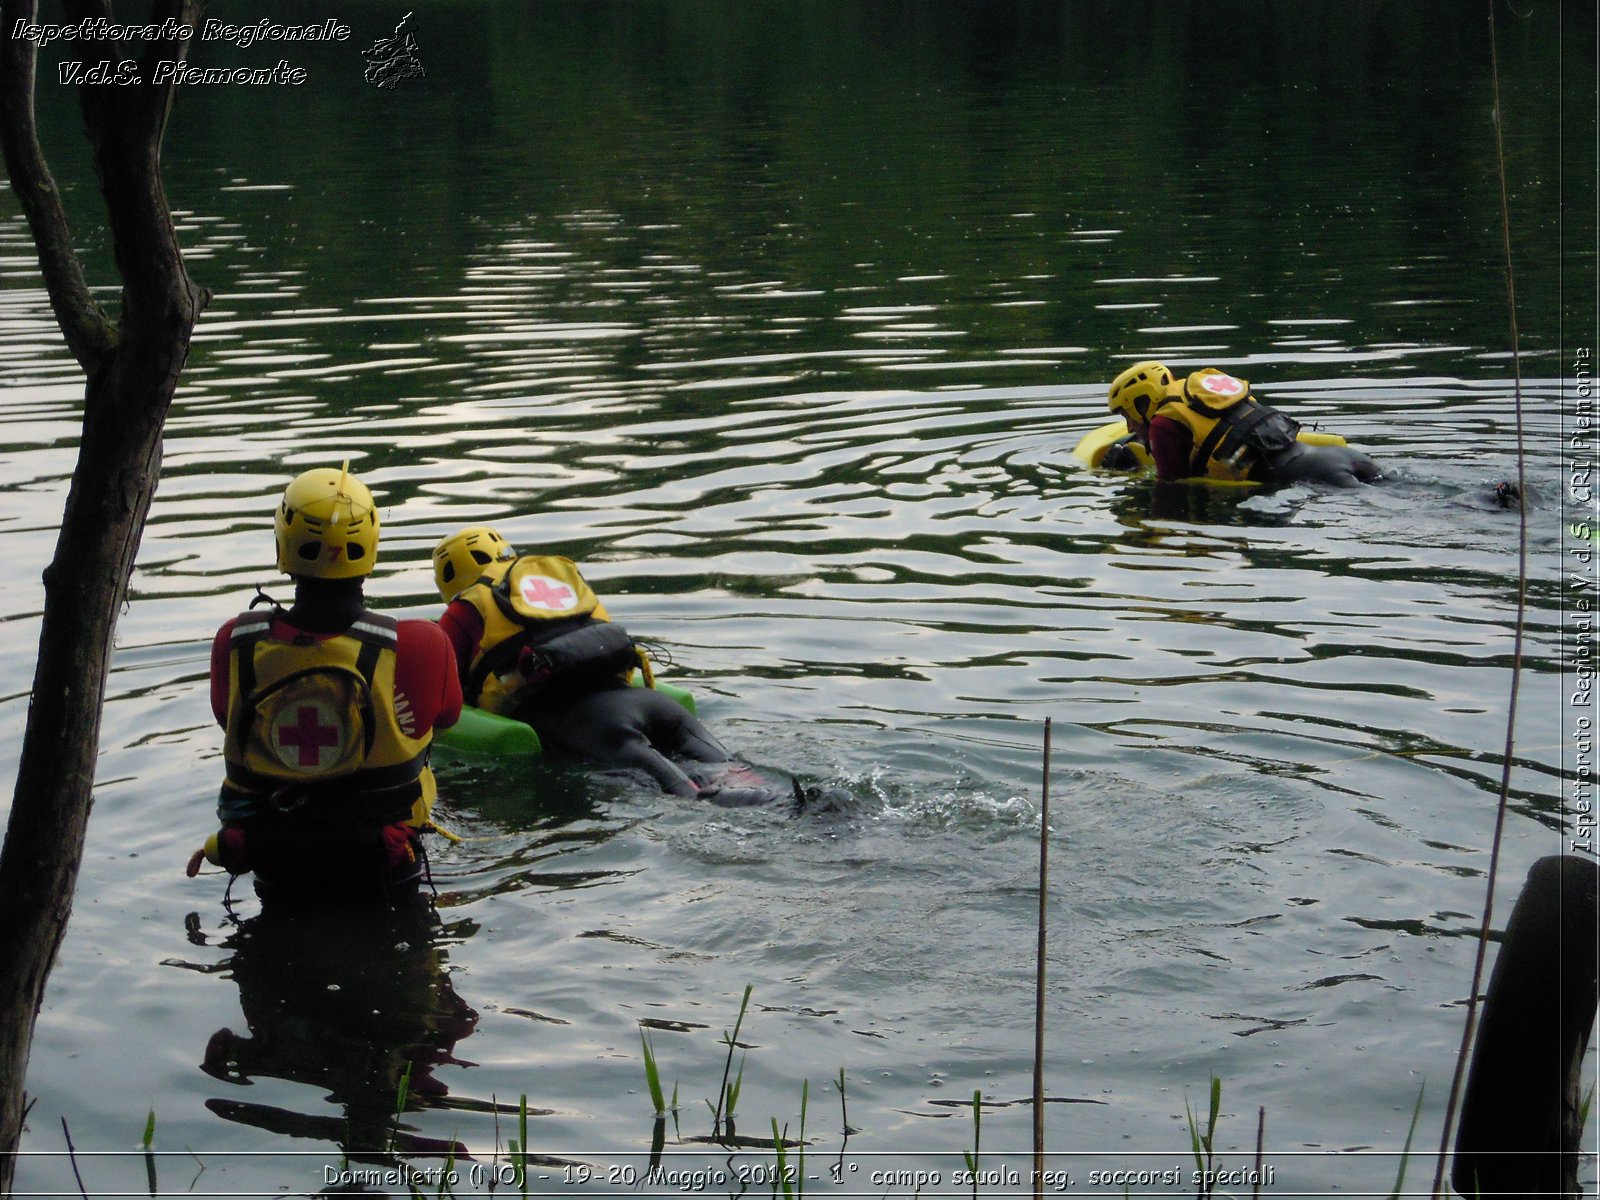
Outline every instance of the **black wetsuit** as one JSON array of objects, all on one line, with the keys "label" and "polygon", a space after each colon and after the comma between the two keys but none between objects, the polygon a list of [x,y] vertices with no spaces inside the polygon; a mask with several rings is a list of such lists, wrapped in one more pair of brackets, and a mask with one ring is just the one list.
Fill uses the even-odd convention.
[{"label": "black wetsuit", "polygon": [[678,701],[652,689],[627,686],[619,682],[615,686],[538,700],[519,709],[515,715],[533,726],[542,741],[552,748],[605,765],[641,770],[671,793],[694,796],[701,788],[673,759],[699,764],[728,763],[733,756]]},{"label": "black wetsuit", "polygon": [[1335,445],[1316,445],[1297,442],[1272,458],[1267,467],[1269,480],[1274,483],[1314,482],[1334,486],[1348,487],[1376,481],[1381,475],[1377,464],[1366,454],[1349,446]]},{"label": "black wetsuit", "polygon": [[[1216,410],[1190,398],[1174,401],[1156,412],[1145,437],[1161,480],[1168,481],[1208,476],[1214,463],[1236,464],[1251,481],[1271,485],[1312,482],[1335,486],[1354,486],[1379,479],[1379,466],[1367,455],[1346,445],[1318,445],[1297,441],[1300,423],[1251,396],[1229,407]],[[1209,433],[1191,423],[1197,418],[1210,421]]]}]

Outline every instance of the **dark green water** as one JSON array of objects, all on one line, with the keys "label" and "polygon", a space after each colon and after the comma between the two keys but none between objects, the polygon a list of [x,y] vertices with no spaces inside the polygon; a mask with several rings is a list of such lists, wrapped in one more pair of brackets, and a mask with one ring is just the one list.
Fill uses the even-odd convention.
[{"label": "dark green water", "polygon": [[[190,87],[178,98],[165,157],[193,274],[214,290],[170,424],[165,473],[120,631],[97,804],[77,907],[35,1042],[24,1189],[76,1192],[58,1126],[68,1120],[92,1192],[140,1190],[146,1165],[130,1150],[154,1107],[160,1188],[315,1193],[347,1150],[385,1145],[403,1064],[413,1080],[398,1147],[426,1172],[454,1142],[487,1164],[528,1101],[531,1149],[554,1160],[544,1190],[696,1191],[628,1185],[652,1145],[640,1023],[683,1107],[665,1132],[670,1161],[716,1171],[712,1193],[763,1192],[772,1150],[707,1151],[708,1110],[746,983],[740,1134],[796,1133],[807,1079],[810,1189],[911,1195],[886,1169],[942,1172],[921,1194],[950,1193],[981,1089],[983,1154],[1026,1174],[1030,1087],[1041,722],[1054,719],[1047,1141],[1083,1189],[1091,1169],[1187,1166],[1185,1111],[1223,1078],[1222,1160],[1248,1166],[1262,1106],[1280,1195],[1389,1189],[1420,1089],[1419,1147],[1436,1145],[1471,969],[1509,689],[1518,530],[1487,489],[1517,469],[1485,14],[1478,4],[415,4],[424,80],[382,92],[363,83],[359,55],[404,9],[279,5],[280,21],[343,20],[356,31],[342,46],[196,50],[196,65],[303,65],[301,89]],[[204,691],[209,635],[271,576],[270,504],[292,473],[349,457],[384,503],[382,559],[370,593],[394,612],[435,613],[427,551],[448,530],[476,522],[580,560],[618,621],[665,646],[709,725],[758,765],[852,789],[865,813],[835,824],[702,809],[552,764],[443,763],[443,816],[468,842],[435,850],[436,913],[409,924],[267,922],[244,887],[230,916],[219,876],[184,881],[180,865],[208,829],[221,758]],[[1542,5],[1499,24],[1531,496],[1528,641],[1500,912],[1532,860],[1570,843],[1582,770],[1569,694],[1592,649],[1575,618],[1575,464],[1594,460],[1575,367],[1594,342],[1594,34],[1577,6]],[[1077,469],[1070,448],[1103,418],[1106,380],[1143,356],[1234,369],[1276,402],[1370,450],[1389,478],[1357,493],[1210,494],[1181,519],[1153,519],[1148,485]],[[0,582],[0,727],[21,731],[47,561],[71,464],[81,387],[53,329],[15,207],[3,210],[1,538],[17,569]],[[87,253],[111,282],[70,92],[43,83],[40,115]],[[839,1068],[854,1132],[840,1161]]]}]

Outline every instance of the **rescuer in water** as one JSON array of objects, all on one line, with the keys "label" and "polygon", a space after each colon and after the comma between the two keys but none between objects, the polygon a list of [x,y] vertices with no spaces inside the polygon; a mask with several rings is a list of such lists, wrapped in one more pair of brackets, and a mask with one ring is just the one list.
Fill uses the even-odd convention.
[{"label": "rescuer in water", "polygon": [[428,826],[437,788],[427,760],[434,731],[455,723],[461,712],[461,694],[449,641],[433,622],[387,618],[366,609],[362,587],[378,556],[379,520],[371,492],[346,468],[308,470],[289,484],[275,513],[277,566],[295,582],[292,608],[250,609],[225,623],[215,637],[211,657],[212,710],[222,729],[226,773],[217,809],[221,827],[188,862],[191,877],[206,860],[236,875],[254,871],[259,894],[394,898],[414,891],[426,868],[420,833]]},{"label": "rescuer in water", "polygon": [[1298,422],[1253,397],[1247,382],[1211,367],[1195,372],[1179,382],[1164,364],[1145,360],[1120,373],[1109,388],[1108,408],[1125,419],[1130,437],[1108,451],[1099,465],[1116,468],[1138,465],[1134,444],[1147,451],[1160,481],[1202,479],[1269,484],[1312,482],[1344,487],[1376,481],[1380,473],[1374,461],[1331,435],[1304,434]]},{"label": "rescuer in water", "polygon": [[781,799],[767,781],[735,758],[681,703],[654,689],[650,659],[625,630],[613,621],[574,563],[559,555],[519,554],[491,527],[472,527],[443,538],[433,552],[436,584],[447,606],[438,623],[451,644],[466,703],[529,723],[546,746],[605,766],[643,771],[666,792],[735,807]]}]

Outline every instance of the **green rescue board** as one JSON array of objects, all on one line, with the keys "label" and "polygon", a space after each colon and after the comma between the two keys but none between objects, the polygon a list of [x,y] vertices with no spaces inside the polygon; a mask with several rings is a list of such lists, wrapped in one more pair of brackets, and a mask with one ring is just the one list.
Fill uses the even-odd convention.
[{"label": "green rescue board", "polygon": [[[1119,419],[1096,428],[1082,438],[1072,452],[1074,458],[1086,467],[1097,468],[1111,446],[1127,437],[1129,432],[1126,423]],[[1347,445],[1346,439],[1339,435],[1327,432],[1301,429],[1296,439],[1307,445]],[[1144,445],[1132,443],[1131,447],[1142,468],[1154,465]]]},{"label": "green rescue board", "polygon": [[[521,721],[491,713],[471,706],[464,706],[460,718],[456,724],[436,735],[433,744],[460,754],[499,756],[529,756],[542,754],[540,739],[532,727]],[[658,681],[654,689],[679,703],[692,714],[696,714],[696,704],[690,692],[683,688]],[[636,675],[633,686],[641,686]]]}]

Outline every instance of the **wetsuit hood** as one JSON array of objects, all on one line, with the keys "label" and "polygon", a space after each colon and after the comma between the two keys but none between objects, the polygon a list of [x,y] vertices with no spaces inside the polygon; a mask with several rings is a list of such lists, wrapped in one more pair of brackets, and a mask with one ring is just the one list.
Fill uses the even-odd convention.
[{"label": "wetsuit hood", "polygon": [[350,627],[364,610],[363,578],[329,580],[302,576],[295,579],[296,587],[294,603],[284,618],[295,627],[309,633],[338,633]]}]

